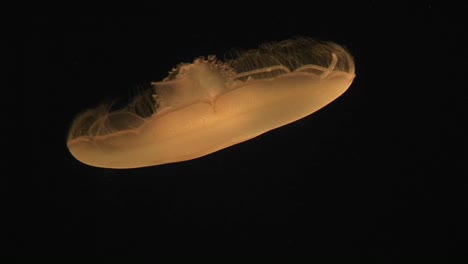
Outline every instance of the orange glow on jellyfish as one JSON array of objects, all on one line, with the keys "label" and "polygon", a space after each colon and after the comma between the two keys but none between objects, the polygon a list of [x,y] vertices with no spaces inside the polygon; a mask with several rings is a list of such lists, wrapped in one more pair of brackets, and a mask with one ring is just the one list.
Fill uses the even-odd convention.
[{"label": "orange glow on jellyfish", "polygon": [[355,78],[355,70],[353,58],[342,46],[331,42],[318,41],[308,38],[299,38],[265,44],[256,49],[247,51],[224,63],[213,56],[195,59],[192,64],[182,63],[172,70],[164,80],[152,83],[152,88],[140,94],[125,108],[115,111],[109,111],[110,107],[103,106],[83,112],[74,119],[68,136],[67,145],[72,155],[78,160],[91,166],[107,168],[135,168],[189,160],[203,156],[245,141],[310,115],[333,101],[347,90]]}]

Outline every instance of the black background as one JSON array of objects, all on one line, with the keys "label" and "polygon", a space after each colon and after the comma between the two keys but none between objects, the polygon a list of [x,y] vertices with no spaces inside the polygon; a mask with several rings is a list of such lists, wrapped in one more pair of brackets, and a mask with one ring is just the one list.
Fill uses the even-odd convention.
[{"label": "black background", "polygon": [[[271,3],[265,6],[256,3],[242,4],[225,1],[207,6],[192,6],[182,3],[145,7],[143,13],[121,15],[105,13],[78,16],[60,12],[55,15],[37,15],[28,18],[25,30],[18,34],[22,50],[17,57],[22,64],[20,80],[24,85],[20,98],[25,146],[20,150],[12,173],[8,173],[8,218],[13,220],[8,228],[7,254],[166,254],[367,255],[385,258],[407,254],[438,255],[467,253],[467,219],[465,214],[468,209],[464,130],[466,99],[466,28],[466,6],[443,6],[428,0],[412,5],[384,5],[372,1],[342,5],[336,2],[324,6],[311,2]],[[190,62],[198,56],[213,54],[221,57],[232,49],[251,49],[264,42],[281,40],[297,36],[305,36],[337,42],[347,47],[355,57],[357,77],[348,91],[334,102],[308,117],[249,141],[192,161],[131,170],[98,169],[82,164],[70,155],[66,147],[66,138],[69,127],[76,114],[105,100],[127,97],[132,90],[164,78],[169,70],[180,62]]]}]

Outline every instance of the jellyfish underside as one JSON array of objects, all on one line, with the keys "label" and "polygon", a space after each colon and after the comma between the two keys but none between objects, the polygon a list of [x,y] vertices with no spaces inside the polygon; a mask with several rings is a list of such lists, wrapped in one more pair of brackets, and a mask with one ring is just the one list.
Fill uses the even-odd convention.
[{"label": "jellyfish underside", "polygon": [[259,49],[245,52],[232,60],[223,63],[212,56],[197,59],[191,64],[184,63],[173,69],[163,81],[152,83],[152,89],[137,96],[125,108],[111,112],[109,106],[103,106],[83,112],[74,121],[70,130],[67,145],[73,156],[80,161],[91,166],[109,168],[132,168],[150,166],[189,160],[209,154],[255,137],[266,132],[293,122],[311,114],[333,101],[348,89],[354,78],[354,63],[350,54],[342,47],[334,43],[317,41],[307,38],[296,39],[262,45]]}]

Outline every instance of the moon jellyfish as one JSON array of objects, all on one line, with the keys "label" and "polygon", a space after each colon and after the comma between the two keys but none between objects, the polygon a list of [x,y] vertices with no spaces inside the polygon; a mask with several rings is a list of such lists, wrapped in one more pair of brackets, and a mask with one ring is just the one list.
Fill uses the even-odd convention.
[{"label": "moon jellyfish", "polygon": [[196,58],[192,63],[181,63],[171,71],[165,79],[151,84],[151,88],[138,95],[124,108],[113,110],[108,106],[101,106],[78,115],[73,122],[68,136],[67,145],[72,155],[78,160],[91,166],[107,168],[135,168],[184,161],[198,158],[253,138],[274,129],[308,116],[330,103],[346,91],[355,77],[355,68],[353,58],[345,48],[332,42],[319,41],[308,38],[298,38],[289,40],[264,44],[257,49],[245,51],[226,61],[221,61],[212,56]]}]

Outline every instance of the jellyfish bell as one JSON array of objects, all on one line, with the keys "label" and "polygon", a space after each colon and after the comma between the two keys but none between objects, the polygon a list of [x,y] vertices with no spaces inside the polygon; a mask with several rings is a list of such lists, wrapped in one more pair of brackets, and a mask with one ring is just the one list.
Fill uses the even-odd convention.
[{"label": "jellyfish bell", "polygon": [[331,42],[324,42],[306,38],[299,38],[266,44],[254,50],[249,50],[226,62],[219,61],[213,56],[195,59],[191,64],[183,63],[173,69],[163,81],[152,83],[152,88],[139,95],[125,108],[112,112],[106,105],[82,113],[74,120],[69,133],[67,145],[72,155],[78,160],[91,166],[107,168],[135,168],[184,161],[200,157],[242,142],[310,115],[336,99],[348,89],[355,77],[354,59],[343,47]]}]

